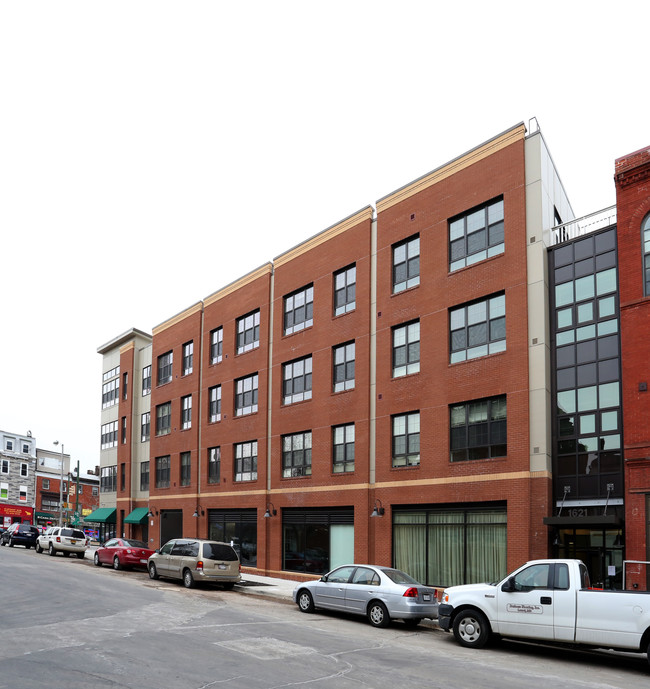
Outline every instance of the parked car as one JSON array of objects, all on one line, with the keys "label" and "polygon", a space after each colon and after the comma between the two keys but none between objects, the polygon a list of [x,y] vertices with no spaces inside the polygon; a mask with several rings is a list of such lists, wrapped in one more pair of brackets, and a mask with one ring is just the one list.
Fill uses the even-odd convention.
[{"label": "parked car", "polygon": [[124,568],[141,567],[147,567],[148,559],[155,551],[152,549],[148,548],[147,544],[140,540],[121,538],[115,538],[107,541],[99,548],[95,551],[94,558],[94,563],[97,567],[103,564],[111,564],[116,571]]},{"label": "parked car", "polygon": [[393,619],[399,619],[409,626],[416,626],[425,618],[437,619],[438,615],[437,597],[435,588],[424,586],[402,571],[388,567],[355,564],[338,567],[316,581],[307,582],[298,584],[293,592],[293,599],[303,613],[312,613],[316,608],[331,609],[366,616],[371,625],[378,627],[387,627]]},{"label": "parked car", "polygon": [[148,571],[151,579],[157,579],[161,576],[182,579],[185,587],[190,588],[194,587],[196,582],[220,583],[227,589],[232,589],[235,583],[241,582],[241,567],[236,551],[229,544],[221,542],[197,539],[176,539],[169,541],[150,556],[148,562]]},{"label": "parked car", "polygon": [[32,525],[19,523],[16,522],[10,525],[5,532],[0,535],[0,545],[4,546],[8,544],[11,548],[15,545],[22,545],[28,549],[34,546],[39,535],[38,528]]},{"label": "parked car", "polygon": [[89,542],[83,531],[70,527],[49,527],[44,534],[39,535],[35,545],[37,554],[47,550],[50,556],[54,556],[61,551],[66,558],[73,552],[80,559],[84,558]]}]

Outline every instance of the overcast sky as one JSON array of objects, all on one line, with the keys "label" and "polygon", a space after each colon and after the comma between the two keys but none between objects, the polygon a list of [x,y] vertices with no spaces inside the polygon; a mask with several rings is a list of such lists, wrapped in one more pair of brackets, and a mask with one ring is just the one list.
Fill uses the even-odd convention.
[{"label": "overcast sky", "polygon": [[409,2],[302,1],[194,2],[47,1],[0,4],[0,233],[1,238],[0,429],[20,434],[31,430],[40,448],[53,449],[58,438],[84,471],[98,464],[102,367],[97,348],[133,326],[146,331],[228,283],[356,211],[514,125],[536,117],[578,217],[614,204],[614,159],[650,144],[650,92],[647,86],[649,2]]}]

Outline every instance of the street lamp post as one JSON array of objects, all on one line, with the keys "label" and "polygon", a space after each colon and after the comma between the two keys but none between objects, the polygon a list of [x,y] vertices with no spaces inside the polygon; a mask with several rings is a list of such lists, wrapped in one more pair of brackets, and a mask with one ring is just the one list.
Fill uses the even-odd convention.
[{"label": "street lamp post", "polygon": [[[65,444],[61,443],[61,456],[60,479],[60,497],[59,520],[59,526],[63,527],[63,488],[64,466],[64,445]],[[60,441],[55,440],[53,445],[58,445]]]}]

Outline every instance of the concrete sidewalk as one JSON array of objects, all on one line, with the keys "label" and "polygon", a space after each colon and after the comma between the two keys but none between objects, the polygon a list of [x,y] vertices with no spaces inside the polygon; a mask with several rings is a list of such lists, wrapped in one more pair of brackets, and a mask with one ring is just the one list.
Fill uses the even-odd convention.
[{"label": "concrete sidewalk", "polygon": [[283,602],[293,603],[292,593],[299,582],[291,580],[250,574],[246,573],[242,573],[242,579],[241,583],[235,586],[235,591],[242,594],[270,598]]}]

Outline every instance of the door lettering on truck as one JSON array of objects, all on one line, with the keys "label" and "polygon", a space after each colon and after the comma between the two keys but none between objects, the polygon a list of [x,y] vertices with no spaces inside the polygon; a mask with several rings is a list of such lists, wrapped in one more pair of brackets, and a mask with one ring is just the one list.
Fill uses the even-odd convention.
[{"label": "door lettering on truck", "polygon": [[539,614],[543,614],[543,609],[540,605],[524,604],[508,604],[506,607],[506,611],[509,613],[518,613]]}]

